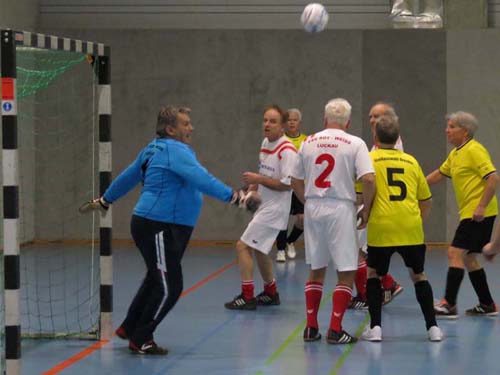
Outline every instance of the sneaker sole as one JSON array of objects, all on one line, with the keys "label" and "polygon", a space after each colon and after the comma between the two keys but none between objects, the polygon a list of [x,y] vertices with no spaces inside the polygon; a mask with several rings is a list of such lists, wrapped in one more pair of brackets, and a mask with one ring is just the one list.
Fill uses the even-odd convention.
[{"label": "sneaker sole", "polygon": [[366,338],[362,337],[362,340],[370,342],[381,342],[382,340],[382,338]]},{"label": "sneaker sole", "polygon": [[467,313],[466,311],[466,315],[469,316],[486,316],[491,317],[498,316],[498,312],[486,313],[481,314],[471,313]]},{"label": "sneaker sole", "polygon": [[435,315],[436,319],[455,320],[458,319],[458,315],[439,315],[437,314]]},{"label": "sneaker sole", "polygon": [[321,334],[318,334],[316,337],[312,338],[303,338],[304,342],[312,342],[319,341],[321,338],[322,337]]}]

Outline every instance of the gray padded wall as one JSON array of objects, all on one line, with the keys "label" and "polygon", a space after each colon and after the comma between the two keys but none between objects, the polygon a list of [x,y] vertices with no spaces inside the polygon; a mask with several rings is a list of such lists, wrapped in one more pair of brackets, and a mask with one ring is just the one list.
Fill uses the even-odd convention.
[{"label": "gray padded wall", "polygon": [[[395,31],[388,30],[384,31],[364,31],[362,59],[363,63],[363,123],[366,124],[363,129],[365,139],[371,145],[371,136],[368,124],[368,112],[372,104],[378,101],[386,101],[394,104],[400,119],[402,137],[405,151],[415,156],[420,163],[425,174],[436,168],[442,160],[446,151],[446,140],[444,136],[444,124],[443,117],[446,112],[446,34],[441,31],[407,30]],[[425,225],[426,241],[443,241],[446,228],[445,206],[446,202],[445,185],[432,188],[433,196],[433,209]]]},{"label": "gray padded wall", "polygon": [[[300,107],[304,113],[304,131],[311,132],[321,129],[323,106],[330,97],[342,96],[354,103],[353,132],[361,133],[361,31],[326,32],[314,37],[299,31],[192,31],[97,31],[77,33],[73,30],[70,36],[103,42],[112,46],[113,124],[113,168],[115,175],[129,164],[140,149],[153,137],[156,114],[160,106],[169,103],[190,106],[193,110],[192,117],[195,128],[194,147],[201,162],[218,177],[236,187],[241,185],[241,173],[246,170],[256,170],[261,139],[261,125],[262,111],[267,104],[277,103],[285,107]],[[234,240],[240,236],[249,217],[231,207],[207,198],[200,221],[193,238],[206,239]],[[130,213],[137,196],[136,190],[114,207],[114,238],[129,238],[129,225]]]},{"label": "gray padded wall", "polygon": [[[113,117],[113,168],[115,176],[129,164],[143,145],[152,138],[156,114],[160,106],[167,103],[192,106],[195,130],[194,147],[200,159],[214,174],[235,187],[241,184],[241,171],[257,169],[257,154],[261,139],[261,111],[266,105],[275,102],[285,107],[300,107],[304,113],[304,130],[309,133],[321,129],[323,105],[330,97],[343,96],[353,103],[353,124],[351,133],[362,136],[371,145],[367,114],[370,105],[380,99],[394,102],[401,117],[402,133],[406,150],[417,157],[426,173],[437,167],[446,155],[443,117],[446,111],[446,34],[441,31],[406,30],[356,31],[329,31],[313,36],[300,31],[236,30],[118,31],[114,30],[66,31],[56,30],[57,34],[88,40],[95,40],[112,45]],[[249,217],[208,197],[193,239],[235,240],[239,237]],[[434,209],[426,228],[428,241],[444,241],[446,230],[445,185],[434,189]],[[134,191],[115,206],[114,238],[129,238],[129,219],[138,191]]]}]

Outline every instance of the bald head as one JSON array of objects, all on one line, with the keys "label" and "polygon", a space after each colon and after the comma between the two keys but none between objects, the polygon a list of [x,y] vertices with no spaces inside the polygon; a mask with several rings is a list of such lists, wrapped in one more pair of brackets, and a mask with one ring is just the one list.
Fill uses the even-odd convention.
[{"label": "bald head", "polygon": [[378,119],[383,116],[392,116],[396,118],[397,119],[398,118],[394,108],[391,104],[382,102],[379,102],[372,106],[372,107],[369,112],[369,120],[371,128],[374,133],[375,129],[375,125]]}]

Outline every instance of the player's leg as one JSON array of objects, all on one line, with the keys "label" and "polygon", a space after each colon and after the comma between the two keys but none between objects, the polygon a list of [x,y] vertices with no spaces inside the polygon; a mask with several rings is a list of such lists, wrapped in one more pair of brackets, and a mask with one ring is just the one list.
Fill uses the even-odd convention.
[{"label": "player's leg", "polygon": [[366,299],[367,265],[366,267],[367,247],[367,232],[366,228],[357,231],[359,249],[358,254],[358,266],[356,272],[354,283],[356,288],[357,294],[355,297],[353,297],[348,307],[350,309],[367,309],[368,305]]},{"label": "player's leg", "polygon": [[256,260],[264,285],[264,290],[256,297],[258,306],[259,305],[267,306],[272,305],[280,305],[280,299],[279,294],[277,288],[277,283],[274,277],[273,272],[273,266],[271,258],[268,254],[258,250],[256,250],[255,253]]},{"label": "player's leg", "polygon": [[290,212],[294,217],[294,221],[293,228],[290,234],[287,239],[287,255],[290,259],[294,259],[296,256],[296,250],[294,244],[303,232],[304,228],[304,206],[300,200],[296,196],[294,192],[292,195],[291,211]]},{"label": "player's leg", "polygon": [[287,235],[288,231],[286,228],[285,230],[281,230],[278,234],[276,238],[276,245],[277,249],[276,256],[276,261],[279,262],[286,262],[286,251],[285,251],[287,247]]},{"label": "player's leg", "polygon": [[430,341],[442,341],[443,337],[443,334],[436,321],[436,317],[433,304],[433,293],[432,288],[424,272],[424,267],[426,247],[423,243],[422,245],[410,246],[406,246],[399,248],[399,252],[402,257],[407,268],[408,268],[410,277],[414,283],[415,293],[426,323],[426,328],[428,335]]},{"label": "player's leg", "polygon": [[447,251],[448,257],[448,268],[446,282],[445,293],[444,297],[435,307],[437,318],[454,319],[458,318],[457,300],[458,292],[465,274],[462,256],[464,249],[468,249],[469,243],[468,237],[469,235],[468,223],[472,220],[462,220],[458,226],[451,244]]},{"label": "player's leg", "polygon": [[331,344],[347,344],[358,340],[345,331],[342,326],[343,317],[352,297],[352,288],[356,272],[358,261],[357,230],[356,229],[356,211],[354,205],[341,201],[336,201],[330,206],[326,206],[325,211],[329,213],[326,225],[326,231],[329,235],[329,241],[327,241],[331,257],[336,266],[338,281],[333,294],[332,302],[333,306],[327,340]]},{"label": "player's leg", "polygon": [[307,342],[317,341],[321,338],[321,334],[319,332],[319,326],[317,317],[322,297],[323,287],[327,267],[323,267],[315,270],[311,269],[305,287],[306,313],[306,326],[303,333],[303,339]]},{"label": "player's leg", "polygon": [[[143,222],[147,220],[146,225],[138,226],[132,225],[132,234],[138,246],[145,261],[148,271],[145,281],[149,286],[149,293],[146,300],[139,301],[135,300],[133,304],[143,303],[139,319],[137,320],[135,329],[130,336],[129,348],[134,352],[142,354],[166,354],[167,350],[156,345],[153,339],[153,334],[156,328],[177,302],[183,289],[183,279],[181,261],[193,229],[194,228],[182,225],[160,223],[144,219]],[[127,322],[124,322],[126,331]]]},{"label": "player's leg", "polygon": [[306,262],[311,268],[308,279],[305,285],[306,317],[307,322],[303,334],[303,338],[305,342],[318,341],[321,337],[317,317],[322,297],[324,281],[328,264],[330,260],[330,255],[327,246],[325,246],[325,241],[326,233],[323,219],[315,217],[317,211],[309,208],[313,203],[308,203],[305,208],[305,214],[306,218],[304,232]]},{"label": "player's leg", "polygon": [[487,316],[494,316],[498,315],[498,307],[494,302],[491,295],[488,284],[485,271],[478,259],[478,254],[482,253],[482,249],[491,237],[495,216],[490,217],[486,217],[483,221],[479,222],[471,221],[469,231],[469,246],[463,254],[464,265],[468,272],[471,283],[479,299],[479,304],[470,309],[466,310],[466,315]]},{"label": "player's leg", "polygon": [[380,278],[388,272],[391,257],[394,249],[390,247],[372,247],[368,246],[367,269],[367,281],[366,288],[368,307],[370,318],[370,324],[363,332],[362,337],[364,340],[377,342],[382,340],[381,318],[382,308],[382,297],[383,292]]}]

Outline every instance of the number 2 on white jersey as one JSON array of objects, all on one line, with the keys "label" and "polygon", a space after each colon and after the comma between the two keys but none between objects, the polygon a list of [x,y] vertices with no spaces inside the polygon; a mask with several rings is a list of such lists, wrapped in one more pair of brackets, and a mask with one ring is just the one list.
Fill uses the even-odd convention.
[{"label": "number 2 on white jersey", "polygon": [[327,188],[331,187],[331,182],[326,180],[333,170],[335,165],[335,161],[334,157],[330,154],[320,154],[316,159],[315,164],[322,164],[326,162],[326,167],[315,180],[315,186],[318,188]]}]

